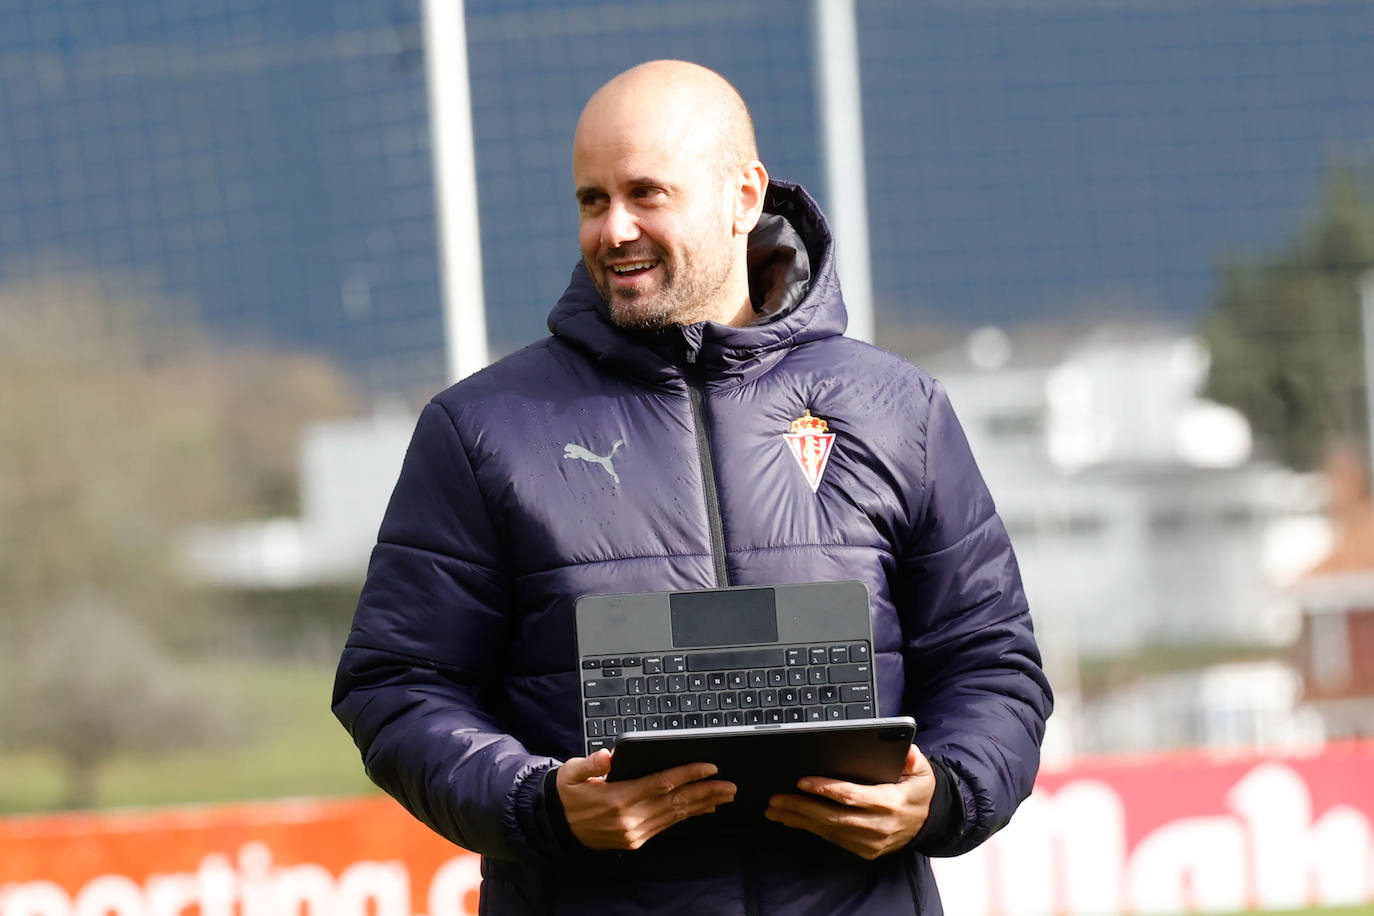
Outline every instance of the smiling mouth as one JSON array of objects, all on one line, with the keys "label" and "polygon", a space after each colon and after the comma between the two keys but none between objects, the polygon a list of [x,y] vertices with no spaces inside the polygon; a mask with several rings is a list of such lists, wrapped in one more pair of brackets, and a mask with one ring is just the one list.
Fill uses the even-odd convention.
[{"label": "smiling mouth", "polygon": [[658,262],[653,260],[642,261],[613,265],[608,266],[611,272],[620,277],[632,277],[640,275],[654,268]]}]

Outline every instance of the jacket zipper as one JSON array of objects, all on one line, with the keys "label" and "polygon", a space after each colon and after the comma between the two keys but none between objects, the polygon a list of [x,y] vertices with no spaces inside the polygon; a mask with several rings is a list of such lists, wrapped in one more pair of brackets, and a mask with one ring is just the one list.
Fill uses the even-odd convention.
[{"label": "jacket zipper", "polygon": [[702,472],[709,532],[717,588],[730,585],[726,564],[726,554],[723,523],[720,512],[718,491],[706,421],[706,409],[704,385],[697,362],[697,351],[689,346],[685,354],[688,367],[686,375],[699,460]]},{"label": "jacket zipper", "polygon": [[[713,561],[717,587],[728,587],[730,583],[727,569],[723,522],[720,511],[718,489],[706,420],[705,386],[697,360],[698,352],[689,346],[686,352],[687,369],[686,378],[699,459],[701,467]],[[742,882],[746,916],[757,916],[760,912],[756,868],[752,853],[746,850],[743,859]]]}]

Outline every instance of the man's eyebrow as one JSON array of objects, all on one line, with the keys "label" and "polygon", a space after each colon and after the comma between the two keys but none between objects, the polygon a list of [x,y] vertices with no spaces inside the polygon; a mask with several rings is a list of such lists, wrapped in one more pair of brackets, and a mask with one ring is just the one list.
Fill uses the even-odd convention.
[{"label": "man's eyebrow", "polygon": [[[662,178],[649,175],[644,175],[629,178],[626,183],[629,187],[652,187],[670,190],[674,187]],[[602,186],[586,185],[577,188],[574,193],[575,199],[580,201],[586,196],[605,192]]]},{"label": "man's eyebrow", "polygon": [[666,190],[672,190],[675,186],[662,176],[644,175],[631,178],[629,184],[634,187],[649,187],[658,188]]}]

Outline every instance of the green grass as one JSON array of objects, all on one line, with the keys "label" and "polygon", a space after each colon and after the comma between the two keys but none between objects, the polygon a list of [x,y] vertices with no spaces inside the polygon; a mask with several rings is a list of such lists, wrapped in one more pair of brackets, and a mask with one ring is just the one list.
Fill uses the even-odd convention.
[{"label": "green grass", "polygon": [[[274,662],[209,661],[184,673],[191,686],[206,695],[218,698],[229,708],[234,734],[219,748],[148,755],[122,754],[107,761],[98,774],[100,807],[144,806],[300,796],[337,796],[376,791],[364,774],[357,750],[328,708],[333,675],[333,665]],[[60,807],[65,787],[60,761],[51,753],[0,753],[0,813],[55,811]]]}]

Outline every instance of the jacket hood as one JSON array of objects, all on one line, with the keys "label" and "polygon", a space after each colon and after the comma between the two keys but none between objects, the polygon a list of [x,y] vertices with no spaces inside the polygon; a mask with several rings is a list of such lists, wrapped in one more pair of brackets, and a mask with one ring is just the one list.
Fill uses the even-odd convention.
[{"label": "jacket hood", "polygon": [[[702,375],[714,385],[739,385],[767,371],[795,345],[844,333],[847,318],[834,261],[833,237],[820,207],[801,186],[786,181],[771,180],[765,196],[764,217],[750,237],[750,285],[756,308],[766,313],[756,323],[740,328],[709,321],[649,332],[627,331],[615,325],[582,260],[575,265],[570,284],[549,316],[548,326],[553,335],[589,355],[602,369],[648,382],[664,382],[682,377],[690,353]],[[797,238],[805,250],[795,250]]]}]

